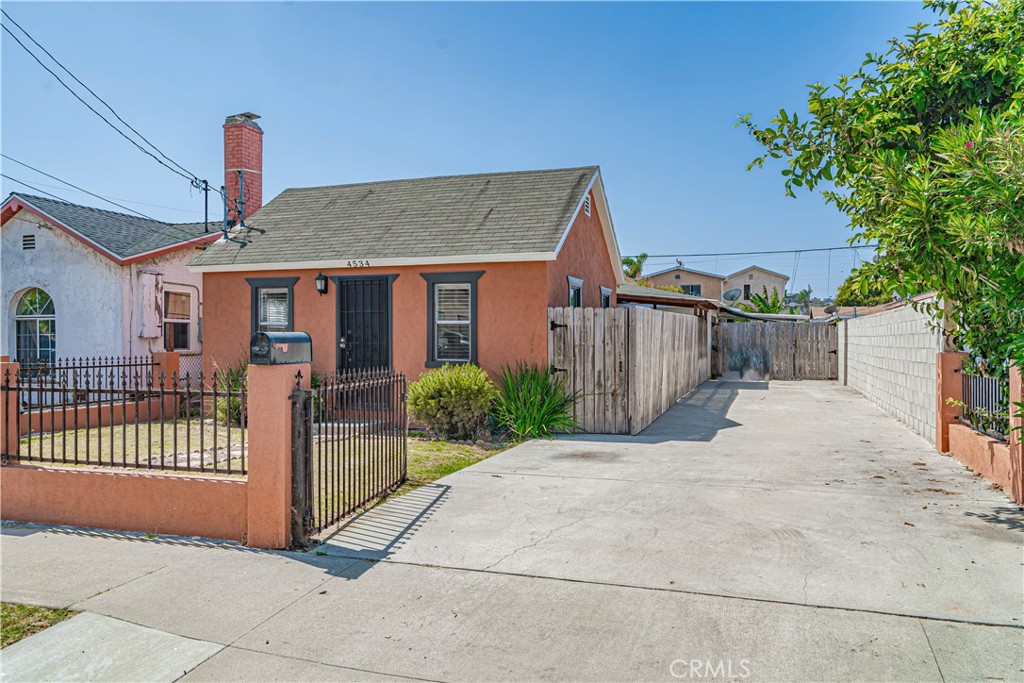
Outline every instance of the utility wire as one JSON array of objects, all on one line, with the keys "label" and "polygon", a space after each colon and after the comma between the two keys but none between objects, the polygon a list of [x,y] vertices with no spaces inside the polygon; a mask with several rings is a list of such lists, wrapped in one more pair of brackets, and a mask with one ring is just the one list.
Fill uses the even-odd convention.
[{"label": "utility wire", "polygon": [[0,172],[0,177],[22,185],[42,194],[46,195],[59,201],[70,203],[65,199],[55,194],[48,192],[26,182],[8,175],[4,173]]},{"label": "utility wire", "polygon": [[[116,132],[142,152],[150,157],[169,170],[191,182],[199,182],[196,177],[185,173],[169,165],[131,138],[87,102],[56,73],[50,68],[33,52],[4,24],[0,24],[1,28],[12,38],[45,70],[49,73],[70,93]],[[4,15],[9,17],[5,11],[0,10]]]},{"label": "utility wire", "polygon": [[[137,214],[141,217],[159,224],[155,231],[167,234],[165,230],[182,236],[183,240],[191,240],[204,235],[202,234],[195,234],[188,231],[177,224],[164,222],[123,206],[106,198],[73,185],[56,177],[29,166],[2,153],[1,156],[24,166],[41,174],[59,181],[73,188],[119,207]],[[65,198],[24,181],[0,172],[1,177],[29,188],[34,191],[68,204],[75,204]]]},{"label": "utility wire", "polygon": [[[685,254],[649,254],[648,258],[652,259],[665,258],[711,257],[730,256],[738,256],[797,253],[819,252],[865,248],[873,248],[878,246],[878,244],[864,244],[855,246],[843,246],[823,248],[778,250],[770,251],[728,252],[703,253]],[[633,255],[630,257],[635,257],[638,255]]]},{"label": "utility wire", "polygon": [[31,166],[4,153],[0,153],[0,157],[6,159],[70,187],[84,193],[108,203],[112,205],[138,215],[149,220],[156,222],[164,222],[143,213],[118,203],[110,199],[79,187],[69,182]]},{"label": "utility wire", "polygon": [[[159,205],[131,200],[121,197],[111,196],[107,198],[129,204],[168,210],[178,212],[202,215],[204,212],[193,209],[182,209],[177,207],[164,205]],[[69,191],[79,192],[81,191],[68,188],[62,185],[55,185],[44,183],[36,183],[39,187]]]},{"label": "utility wire", "polygon": [[0,7],[0,12],[55,63],[66,73],[109,110],[113,116],[153,149],[163,158],[194,179],[199,180],[196,175],[169,157],[161,150],[121,117],[109,104],[76,76],[59,60],[55,57],[26,30],[19,24],[4,10]]}]

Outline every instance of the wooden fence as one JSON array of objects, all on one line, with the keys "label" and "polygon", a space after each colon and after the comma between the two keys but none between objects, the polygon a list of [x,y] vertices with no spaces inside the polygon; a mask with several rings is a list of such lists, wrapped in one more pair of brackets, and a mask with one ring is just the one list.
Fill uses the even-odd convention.
[{"label": "wooden fence", "polygon": [[680,398],[710,377],[709,326],[707,318],[643,308],[620,307],[604,309],[582,308],[549,308],[549,363],[558,370],[565,372],[567,388],[578,393],[573,415],[583,431],[593,433],[637,434],[645,428]]},{"label": "wooden fence", "polygon": [[838,336],[836,325],[816,323],[772,321],[766,322],[720,323],[715,326],[714,338],[713,373],[720,377],[756,380],[838,379]]}]

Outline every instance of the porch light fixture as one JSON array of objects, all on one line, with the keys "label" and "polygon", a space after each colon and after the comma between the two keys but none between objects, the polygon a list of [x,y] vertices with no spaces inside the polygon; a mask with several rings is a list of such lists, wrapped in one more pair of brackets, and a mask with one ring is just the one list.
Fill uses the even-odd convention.
[{"label": "porch light fixture", "polygon": [[315,283],[316,289],[320,295],[326,294],[328,290],[328,278],[321,272],[315,277]]}]

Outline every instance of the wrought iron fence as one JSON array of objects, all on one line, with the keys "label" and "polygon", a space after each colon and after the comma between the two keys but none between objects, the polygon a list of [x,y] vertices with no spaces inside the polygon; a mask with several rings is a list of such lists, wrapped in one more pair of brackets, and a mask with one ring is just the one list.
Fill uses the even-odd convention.
[{"label": "wrought iron fence", "polygon": [[[111,388],[114,383],[136,372],[152,372],[154,365],[153,358],[146,356],[98,356],[90,357],[55,359],[46,360],[30,359],[19,361],[19,377],[23,386],[19,403],[19,411],[25,405],[30,403],[39,406],[52,399],[59,399],[59,395],[49,389],[57,387],[85,386],[89,385],[97,391],[106,388]],[[36,393],[32,396],[27,395],[30,384]]]},{"label": "wrought iron fence", "polygon": [[49,464],[121,467],[226,474],[245,474],[247,470],[247,391],[241,375],[234,373],[214,374],[207,384],[200,375],[198,385],[175,374],[154,373],[149,361],[130,364],[108,365],[97,371],[98,364],[82,364],[78,367],[63,366],[53,373],[18,372],[16,377],[8,368],[0,380],[4,415],[14,415],[14,402],[20,410],[16,420],[5,421],[2,457]]},{"label": "wrought iron fence", "polygon": [[293,395],[295,438],[294,465],[296,508],[302,520],[297,520],[297,542],[303,542],[307,536],[324,530],[397,488],[405,481],[407,472],[407,382],[405,376],[390,370],[350,371],[312,377],[312,390],[297,389]]},{"label": "wrought iron fence", "polygon": [[1007,380],[982,374],[961,371],[962,389],[963,400],[960,404],[962,421],[976,430],[1005,442],[1009,433],[1009,384]]}]

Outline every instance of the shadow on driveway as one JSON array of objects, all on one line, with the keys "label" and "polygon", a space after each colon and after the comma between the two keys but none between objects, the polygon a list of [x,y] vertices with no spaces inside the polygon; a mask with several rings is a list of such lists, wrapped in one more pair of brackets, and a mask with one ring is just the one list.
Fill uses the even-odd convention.
[{"label": "shadow on driveway", "polygon": [[768,381],[730,381],[712,380],[704,383],[674,405],[638,435],[592,434],[577,434],[561,437],[567,440],[582,440],[591,442],[624,443],[636,444],[640,443],[653,444],[677,441],[709,442],[722,430],[743,426],[727,416],[740,391],[769,391]]}]

